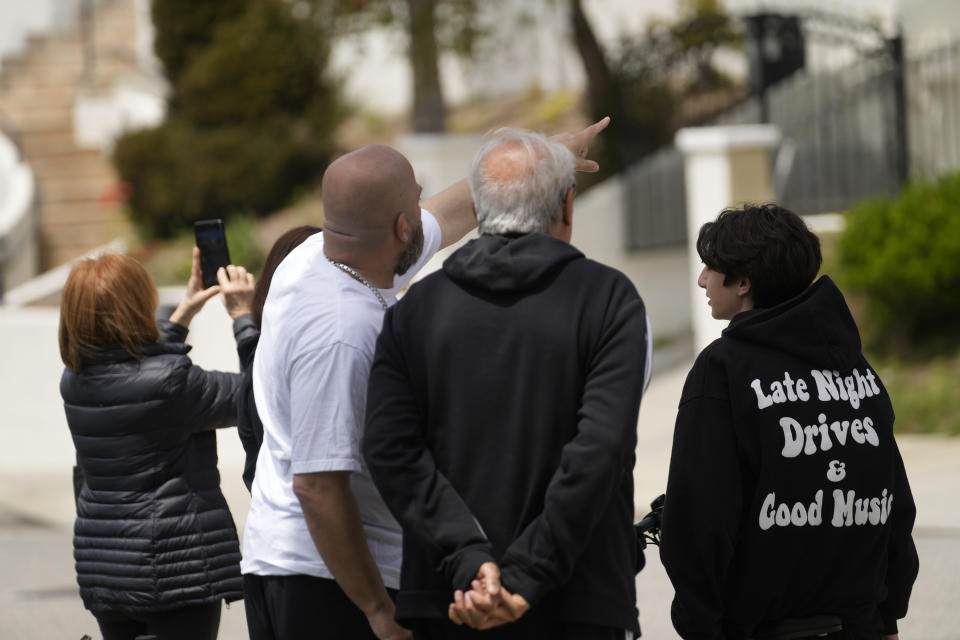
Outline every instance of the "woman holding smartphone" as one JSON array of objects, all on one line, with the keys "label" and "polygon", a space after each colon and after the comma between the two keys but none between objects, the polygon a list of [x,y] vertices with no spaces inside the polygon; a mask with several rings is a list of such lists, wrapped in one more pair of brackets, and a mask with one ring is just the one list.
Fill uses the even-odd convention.
[{"label": "woman holding smartphone", "polygon": [[199,252],[194,248],[193,266],[185,297],[167,321],[155,321],[158,293],[144,267],[128,256],[109,254],[78,263],[71,272],[63,292],[59,335],[61,355],[66,367],[59,385],[79,464],[74,550],[81,599],[98,621],[104,640],[132,640],[140,635],[182,639],[213,640],[218,634],[221,600],[232,601],[242,598],[238,542],[234,523],[219,486],[215,429],[235,424],[239,374],[206,371],[192,364],[184,341],[190,321],[208,299],[221,292],[228,312],[235,319],[250,312],[254,276],[232,265],[218,271],[219,286],[202,287]]}]

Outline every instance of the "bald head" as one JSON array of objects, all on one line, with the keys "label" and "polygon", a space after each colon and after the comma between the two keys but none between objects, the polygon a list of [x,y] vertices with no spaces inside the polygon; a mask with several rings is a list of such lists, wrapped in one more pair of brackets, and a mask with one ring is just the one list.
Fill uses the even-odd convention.
[{"label": "bald head", "polygon": [[411,165],[401,153],[387,146],[375,145],[361,148],[338,158],[325,171],[322,182],[322,199],[324,207],[325,242],[349,239],[354,248],[371,248],[390,235],[398,213],[416,203],[419,197],[419,191]]},{"label": "bald head", "polygon": [[471,168],[470,184],[480,233],[515,233],[548,232],[563,218],[566,195],[575,181],[574,157],[566,147],[545,137],[541,134],[519,129],[506,129],[498,132],[482,146],[475,156]]},{"label": "bald head", "polygon": [[519,183],[529,178],[541,154],[537,149],[530,148],[515,140],[508,140],[490,150],[482,159],[482,169],[488,179],[502,184]]}]

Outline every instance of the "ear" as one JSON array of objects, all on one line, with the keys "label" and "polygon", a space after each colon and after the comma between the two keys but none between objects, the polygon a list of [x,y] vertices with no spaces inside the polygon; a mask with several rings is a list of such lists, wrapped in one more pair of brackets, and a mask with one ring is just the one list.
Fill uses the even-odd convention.
[{"label": "ear", "polygon": [[752,286],[749,278],[742,277],[738,280],[737,287],[737,295],[742,297],[751,295],[752,290]]},{"label": "ear", "polygon": [[405,213],[401,211],[398,215],[395,222],[394,231],[396,237],[401,243],[406,244],[411,240],[413,227],[409,222]]},{"label": "ear", "polygon": [[575,189],[571,186],[567,192],[564,202],[563,209],[563,221],[565,225],[572,227],[573,209],[573,203],[575,195]]}]

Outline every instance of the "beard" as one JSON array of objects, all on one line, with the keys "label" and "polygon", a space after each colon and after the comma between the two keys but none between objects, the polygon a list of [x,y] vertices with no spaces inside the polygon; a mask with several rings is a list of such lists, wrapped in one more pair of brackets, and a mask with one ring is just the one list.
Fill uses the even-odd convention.
[{"label": "beard", "polygon": [[398,258],[394,271],[395,275],[402,275],[415,265],[422,253],[424,244],[424,236],[421,222],[414,233],[410,241]]}]

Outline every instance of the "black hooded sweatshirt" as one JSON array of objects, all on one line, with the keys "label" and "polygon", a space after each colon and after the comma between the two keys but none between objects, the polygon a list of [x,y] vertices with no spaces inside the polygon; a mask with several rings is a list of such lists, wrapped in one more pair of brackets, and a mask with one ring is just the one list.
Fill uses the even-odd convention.
[{"label": "black hooded sweatshirt", "polygon": [[558,619],[639,631],[634,586],[633,481],[637,416],[644,378],[646,335],[644,304],[624,274],[587,259],[571,245],[538,232],[524,235],[483,235],[453,254],[438,271],[417,284],[386,314],[371,372],[363,449],[373,480],[404,531],[402,571],[396,614],[400,621],[445,617],[455,589],[467,589],[482,562],[498,562],[504,587],[525,597],[535,610]]},{"label": "black hooded sweatshirt", "polygon": [[826,275],[800,295],[778,306],[739,313],[716,341],[703,350],[686,379],[677,419],[662,528],[661,558],[676,590],[672,611],[673,623],[683,639],[750,638],[760,623],[821,614],[841,615],[850,639],[871,638],[896,631],[896,620],[904,616],[919,564],[911,533],[916,512],[893,432],[894,413],[885,388],[861,352],[860,335],[841,293]]}]

